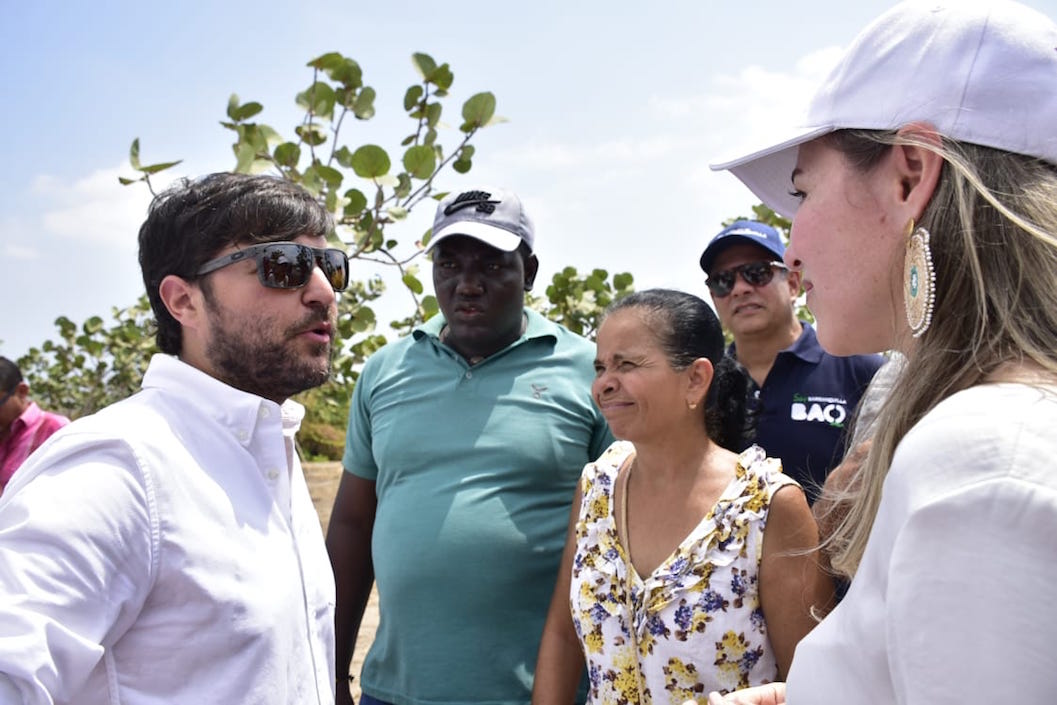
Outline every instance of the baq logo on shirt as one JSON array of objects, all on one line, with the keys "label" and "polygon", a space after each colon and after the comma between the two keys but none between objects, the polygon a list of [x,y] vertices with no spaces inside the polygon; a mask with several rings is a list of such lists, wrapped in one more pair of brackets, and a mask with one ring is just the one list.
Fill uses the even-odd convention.
[{"label": "baq logo on shirt", "polygon": [[815,396],[800,394],[794,394],[790,410],[790,417],[792,421],[824,423],[837,428],[843,428],[847,415],[847,400],[839,397]]}]

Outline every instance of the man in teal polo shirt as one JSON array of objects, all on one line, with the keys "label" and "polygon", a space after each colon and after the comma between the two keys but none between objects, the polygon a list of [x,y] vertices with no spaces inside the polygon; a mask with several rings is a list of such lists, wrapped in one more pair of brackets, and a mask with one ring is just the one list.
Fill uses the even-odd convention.
[{"label": "man in teal polo shirt", "polygon": [[[595,345],[524,307],[524,292],[530,290],[538,269],[532,224],[515,194],[497,188],[451,194],[439,204],[430,245],[435,292],[442,312],[404,339],[386,346],[368,360],[356,385],[351,406],[343,474],[326,539],[337,581],[336,637],[339,680],[346,674],[372,581],[378,580],[380,624],[361,673],[362,705],[376,702],[415,705],[529,702],[538,643],[560,559],[574,490],[583,467],[613,440],[590,395]],[[347,683],[339,684],[338,704],[350,702]]]}]

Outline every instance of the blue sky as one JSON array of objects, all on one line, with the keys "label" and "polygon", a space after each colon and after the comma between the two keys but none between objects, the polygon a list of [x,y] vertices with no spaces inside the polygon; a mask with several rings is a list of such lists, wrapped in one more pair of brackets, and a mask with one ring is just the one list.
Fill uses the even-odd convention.
[{"label": "blue sky", "polygon": [[[229,133],[218,125],[231,93],[266,106],[259,118],[289,136],[298,117],[293,96],[311,81],[307,60],[333,49],[357,60],[378,94],[376,118],[347,132],[350,147],[371,141],[394,150],[411,123],[402,114],[402,94],[417,78],[409,57],[418,50],[450,64],[456,78],[444,112],[453,144],[462,100],[479,91],[491,90],[507,122],[479,133],[474,169],[464,177],[449,173],[439,185],[446,190],[493,183],[519,192],[536,223],[541,292],[553,272],[567,265],[633,272],[637,287],[670,286],[705,295],[696,258],[725,217],[747,213],[754,199],[731,175],[710,173],[707,163],[749,144],[799,106],[854,34],[892,2],[830,0],[715,2],[709,0],[476,2],[288,2],[122,1],[78,2],[0,0],[0,101],[4,124],[4,168],[0,170],[0,354],[14,358],[55,335],[54,319],[63,314],[77,322],[133,303],[142,291],[134,241],[150,197],[144,188],[119,186],[117,175],[132,176],[126,157],[132,138],[140,137],[144,162],[181,159],[180,176],[232,168]],[[430,224],[425,207],[393,236],[413,240]],[[1028,0],[1028,5],[1057,18],[1057,0]]]}]

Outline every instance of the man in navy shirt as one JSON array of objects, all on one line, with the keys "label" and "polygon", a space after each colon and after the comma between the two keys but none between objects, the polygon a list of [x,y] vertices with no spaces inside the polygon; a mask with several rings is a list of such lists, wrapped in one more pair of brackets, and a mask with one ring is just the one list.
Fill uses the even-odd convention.
[{"label": "man in navy shirt", "polygon": [[740,220],[723,229],[708,245],[700,260],[718,317],[735,340],[727,352],[745,366],[754,382],[755,406],[758,412],[756,442],[770,455],[781,459],[785,472],[801,484],[813,504],[830,470],[837,465],[844,451],[845,429],[850,426],[857,403],[883,359],[881,355],[834,356],[822,351],[811,324],[797,319],[795,305],[800,289],[799,273],[787,270],[782,261],[786,249],[776,229],[757,221]]}]

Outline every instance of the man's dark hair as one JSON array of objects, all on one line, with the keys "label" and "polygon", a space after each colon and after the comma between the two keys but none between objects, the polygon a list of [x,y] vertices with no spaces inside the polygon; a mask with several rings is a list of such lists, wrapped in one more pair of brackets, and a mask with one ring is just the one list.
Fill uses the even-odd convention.
[{"label": "man's dark hair", "polygon": [[5,394],[13,390],[23,379],[23,377],[17,365],[6,357],[0,356],[0,394]]},{"label": "man's dark hair", "polygon": [[313,196],[297,185],[279,177],[225,173],[214,173],[198,179],[182,179],[154,199],[139,233],[139,260],[148,297],[157,322],[157,343],[162,352],[176,355],[180,350],[182,341],[181,326],[171,315],[160,298],[159,287],[162,280],[171,273],[189,281],[197,278],[196,271],[206,262],[230,245],[293,240],[303,235],[324,236],[333,231],[332,217]]}]

